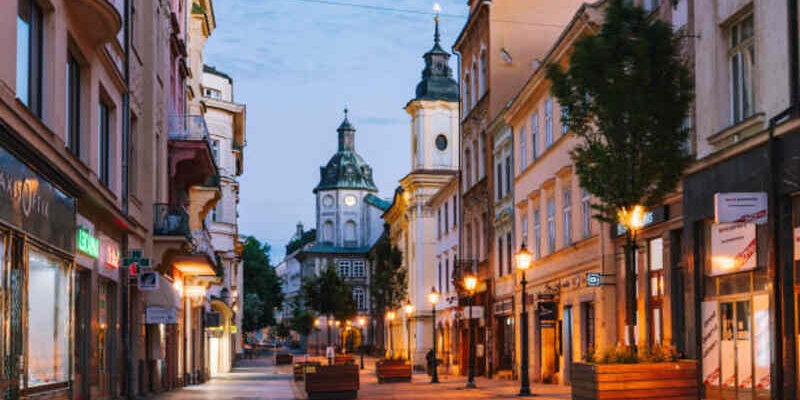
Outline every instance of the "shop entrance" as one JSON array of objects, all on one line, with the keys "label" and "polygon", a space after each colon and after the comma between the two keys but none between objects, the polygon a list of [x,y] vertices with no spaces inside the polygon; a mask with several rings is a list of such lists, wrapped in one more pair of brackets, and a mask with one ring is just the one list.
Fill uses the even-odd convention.
[{"label": "shop entrance", "polygon": [[568,385],[570,382],[570,373],[573,353],[572,348],[573,317],[572,307],[564,307],[563,314],[563,360],[564,364],[563,383]]},{"label": "shop entrance", "polygon": [[497,342],[497,349],[499,350],[498,359],[498,370],[510,370],[512,367],[512,357],[514,350],[514,329],[513,318],[510,316],[502,316],[497,318],[496,326],[498,327]]},{"label": "shop entrance", "polygon": [[90,380],[89,376],[90,342],[91,335],[89,329],[91,310],[90,304],[91,298],[91,287],[90,283],[91,275],[90,271],[81,269],[77,272],[75,280],[76,289],[75,306],[76,317],[75,330],[76,339],[75,346],[75,361],[76,365],[75,376],[75,400],[89,399],[89,386]]}]

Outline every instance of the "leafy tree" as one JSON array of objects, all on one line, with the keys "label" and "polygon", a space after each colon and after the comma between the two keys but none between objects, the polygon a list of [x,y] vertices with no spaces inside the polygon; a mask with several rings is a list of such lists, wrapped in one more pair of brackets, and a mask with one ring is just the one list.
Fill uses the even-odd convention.
[{"label": "leafy tree", "polygon": [[[353,318],[356,314],[356,305],[352,295],[352,286],[340,276],[332,263],[328,263],[326,267],[318,277],[305,281],[301,289],[309,308],[315,311],[319,314],[341,321]],[[328,339],[330,343],[330,330],[328,330]]]},{"label": "leafy tree", "polygon": [[290,337],[291,331],[289,325],[284,322],[282,322],[275,325],[273,329],[274,335],[277,339],[281,340],[285,340]]},{"label": "leafy tree", "polygon": [[407,298],[407,269],[403,265],[403,255],[399,249],[391,244],[389,236],[385,233],[377,241],[370,254],[372,268],[371,275],[371,288],[370,293],[371,297],[372,315],[373,320],[377,322],[376,332],[383,332],[383,324],[386,311],[399,308],[403,300]]},{"label": "leafy tree", "polygon": [[244,312],[243,317],[243,330],[246,332],[250,332],[259,328],[261,319],[264,311],[263,303],[256,293],[245,293],[243,305]]},{"label": "leafy tree", "polygon": [[305,306],[304,307],[298,297],[296,298],[293,305],[292,316],[289,323],[291,329],[304,337],[308,336],[313,331],[314,316]]},{"label": "leafy tree", "polygon": [[[556,64],[548,66],[547,76],[552,82],[552,92],[564,109],[562,120],[581,141],[571,152],[580,185],[600,201],[592,206],[599,212],[597,219],[612,223],[618,221],[620,215],[641,204],[648,209],[659,205],[667,194],[675,190],[691,159],[684,148],[689,133],[684,125],[693,97],[693,86],[689,68],[681,52],[681,37],[673,32],[672,26],[658,19],[653,20],[641,7],[633,6],[622,0],[611,0],[607,7],[603,24],[597,34],[583,37],[576,42],[566,71]],[[626,318],[631,336],[635,309],[634,263],[630,253],[635,252],[635,232],[629,232],[626,256]]]},{"label": "leafy tree", "polygon": [[244,291],[246,300],[248,294],[255,294],[261,302],[262,313],[256,318],[247,315],[247,307],[245,307],[245,318],[253,321],[252,329],[256,329],[274,325],[275,321],[273,310],[281,308],[283,297],[281,282],[270,262],[270,246],[251,236],[246,237],[242,254],[244,279]]}]

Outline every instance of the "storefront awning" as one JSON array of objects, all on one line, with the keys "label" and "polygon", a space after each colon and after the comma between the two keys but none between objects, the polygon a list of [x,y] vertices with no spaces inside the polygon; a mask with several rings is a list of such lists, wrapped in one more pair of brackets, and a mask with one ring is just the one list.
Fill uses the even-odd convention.
[{"label": "storefront awning", "polygon": [[194,254],[192,255],[183,255],[175,257],[172,262],[173,266],[185,276],[215,276],[216,274],[213,261],[207,254]]}]

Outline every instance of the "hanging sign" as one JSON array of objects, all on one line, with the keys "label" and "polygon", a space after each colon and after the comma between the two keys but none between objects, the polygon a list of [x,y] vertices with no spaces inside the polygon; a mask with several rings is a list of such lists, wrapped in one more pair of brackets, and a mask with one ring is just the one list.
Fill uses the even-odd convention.
[{"label": "hanging sign", "polygon": [[586,278],[587,286],[592,287],[600,286],[601,284],[601,277],[600,273],[592,272],[588,273],[587,272]]},{"label": "hanging sign", "polygon": [[108,241],[103,241],[101,245],[101,253],[102,259],[104,266],[114,269],[118,269],[120,265],[120,253],[117,245],[112,242]]},{"label": "hanging sign", "polygon": [[159,284],[158,273],[149,268],[147,269],[140,269],[137,277],[138,279],[138,289],[144,291],[151,291],[158,290]]},{"label": "hanging sign", "polygon": [[92,235],[90,231],[82,227],[77,230],[77,249],[92,258],[97,259],[99,256],[99,240]]},{"label": "hanging sign", "polygon": [[751,192],[749,193],[717,193],[714,195],[715,221],[717,224],[728,223],[744,223],[751,222],[757,224],[763,224],[767,223],[767,194],[764,192]]},{"label": "hanging sign", "polygon": [[750,223],[745,223],[741,224],[713,224],[711,231],[711,262],[709,276],[715,276],[751,270],[757,267],[756,256],[756,232],[755,225]]},{"label": "hanging sign", "polygon": [[177,310],[174,308],[152,307],[146,307],[146,324],[177,324]]}]

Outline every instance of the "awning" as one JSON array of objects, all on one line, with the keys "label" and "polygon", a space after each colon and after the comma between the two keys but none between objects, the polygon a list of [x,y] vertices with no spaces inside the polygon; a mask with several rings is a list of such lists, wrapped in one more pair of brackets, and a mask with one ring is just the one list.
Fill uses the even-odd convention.
[{"label": "awning", "polygon": [[216,272],[214,268],[214,261],[206,254],[195,254],[191,255],[184,255],[176,256],[172,261],[173,266],[181,272],[185,276],[215,276]]}]

